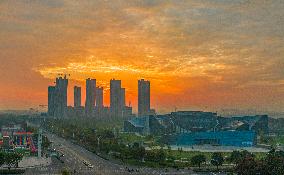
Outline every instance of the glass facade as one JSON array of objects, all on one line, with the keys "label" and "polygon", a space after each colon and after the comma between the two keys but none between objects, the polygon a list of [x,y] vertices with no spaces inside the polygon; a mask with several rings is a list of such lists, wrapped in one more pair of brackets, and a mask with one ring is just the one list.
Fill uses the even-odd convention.
[{"label": "glass facade", "polygon": [[249,147],[255,145],[256,141],[256,133],[253,131],[218,131],[216,132],[201,132],[183,133],[175,135],[173,135],[171,139],[171,144],[174,145],[184,146],[199,145],[207,144],[225,146]]}]

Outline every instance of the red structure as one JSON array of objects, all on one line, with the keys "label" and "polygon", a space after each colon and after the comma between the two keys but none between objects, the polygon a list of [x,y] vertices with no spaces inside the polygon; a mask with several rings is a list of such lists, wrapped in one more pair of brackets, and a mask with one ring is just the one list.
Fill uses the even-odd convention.
[{"label": "red structure", "polygon": [[32,137],[33,133],[31,132],[15,132],[13,135],[14,141],[14,145],[17,147],[24,147],[31,150],[32,152],[36,152],[36,148],[33,142]]}]

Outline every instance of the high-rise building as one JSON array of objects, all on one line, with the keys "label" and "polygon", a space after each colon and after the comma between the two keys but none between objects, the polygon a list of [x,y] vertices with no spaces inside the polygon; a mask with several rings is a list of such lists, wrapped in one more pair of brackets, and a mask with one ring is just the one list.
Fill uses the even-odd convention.
[{"label": "high-rise building", "polygon": [[86,101],[85,106],[86,114],[88,117],[92,116],[94,107],[95,107],[96,87],[96,79],[92,79],[88,78],[86,81]]},{"label": "high-rise building", "polygon": [[64,77],[60,77],[56,78],[56,85],[54,86],[49,86],[48,89],[48,114],[52,116],[60,117],[64,117],[66,115],[67,109],[67,94],[68,80],[66,76],[66,74]]},{"label": "high-rise building", "polygon": [[96,105],[97,109],[99,109],[103,108],[103,87],[97,87],[96,90]]},{"label": "high-rise building", "polygon": [[67,94],[68,80],[66,76],[66,75],[63,77],[56,78],[56,87],[55,85],[56,91],[56,105],[55,116],[58,117],[64,117],[66,115],[67,109]]},{"label": "high-rise building", "polygon": [[139,80],[138,81],[138,116],[142,116],[149,115],[150,111],[150,81],[146,81],[143,79]]},{"label": "high-rise building", "polygon": [[122,111],[123,107],[122,106],[121,85],[121,80],[110,79],[110,110],[113,116],[122,116]]},{"label": "high-rise building", "polygon": [[126,115],[125,100],[125,88],[121,88],[121,101],[122,113],[122,117],[125,117]]},{"label": "high-rise building", "polygon": [[81,107],[81,87],[75,86],[74,87],[74,107],[76,108]]},{"label": "high-rise building", "polygon": [[121,88],[121,105],[124,109],[125,105],[125,88]]},{"label": "high-rise building", "polygon": [[48,115],[53,116],[54,116],[55,110],[55,105],[56,99],[55,101],[56,94],[56,90],[55,86],[49,86],[48,89]]}]

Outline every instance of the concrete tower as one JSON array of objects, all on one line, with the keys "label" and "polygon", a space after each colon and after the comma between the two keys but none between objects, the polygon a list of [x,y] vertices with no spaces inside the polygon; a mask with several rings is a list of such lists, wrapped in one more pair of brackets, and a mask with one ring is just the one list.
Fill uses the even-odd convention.
[{"label": "concrete tower", "polygon": [[60,77],[56,78],[56,83],[54,93],[54,107],[55,105],[54,115],[57,117],[62,117],[66,116],[67,110],[67,94],[68,80],[66,76],[66,74],[64,77]]},{"label": "concrete tower", "polygon": [[121,88],[121,106],[124,107],[125,105],[125,88]]},{"label": "concrete tower", "polygon": [[122,116],[122,105],[121,90],[121,80],[117,80],[113,79],[111,80],[110,81],[110,110],[113,116]]},{"label": "concrete tower", "polygon": [[56,91],[55,86],[49,86],[48,89],[48,115],[50,116],[54,116],[55,112],[55,106],[56,98],[55,100],[56,96]]},{"label": "concrete tower", "polygon": [[81,107],[81,87],[75,86],[74,87],[74,107],[76,108]]},{"label": "concrete tower", "polygon": [[86,116],[90,117],[91,115],[92,117],[94,107],[95,107],[96,87],[96,79],[92,79],[88,78],[86,81],[86,102],[85,104]]},{"label": "concrete tower", "polygon": [[103,87],[97,87],[96,90],[96,107],[99,109],[103,108]]},{"label": "concrete tower", "polygon": [[139,80],[138,81],[138,116],[142,116],[149,115],[150,111],[150,81],[146,81],[143,79]]}]

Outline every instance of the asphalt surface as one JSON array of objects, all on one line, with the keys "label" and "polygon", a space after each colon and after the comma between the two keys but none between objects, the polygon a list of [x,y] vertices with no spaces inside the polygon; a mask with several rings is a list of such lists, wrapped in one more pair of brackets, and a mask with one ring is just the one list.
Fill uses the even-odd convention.
[{"label": "asphalt surface", "polygon": [[[198,175],[198,174],[186,169],[182,170],[170,169],[167,170],[165,169],[143,168],[126,165],[119,165],[112,162],[104,159],[89,151],[82,147],[62,138],[52,134],[45,134],[48,136],[49,140],[53,142],[53,148],[54,148],[65,155],[59,159],[52,158],[52,165],[45,167],[39,167],[31,169],[27,169],[25,174],[46,174],[50,175],[61,174],[61,171],[65,168],[69,170],[72,174],[85,175],[127,175],[129,174],[140,175],[189,175],[187,174],[194,175]],[[206,173],[209,174],[214,174],[212,173]],[[129,170],[134,170],[130,172]]]},{"label": "asphalt surface", "polygon": [[40,166],[33,168],[27,168],[24,174],[27,175],[42,175],[46,174],[47,175],[54,175],[61,174],[61,170],[65,167],[64,166],[60,161],[53,157],[52,160],[52,161],[51,165],[47,166]]}]

